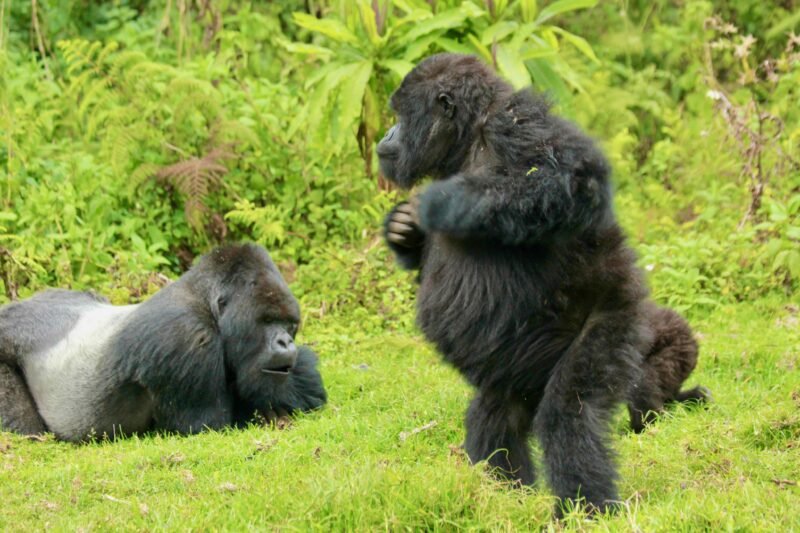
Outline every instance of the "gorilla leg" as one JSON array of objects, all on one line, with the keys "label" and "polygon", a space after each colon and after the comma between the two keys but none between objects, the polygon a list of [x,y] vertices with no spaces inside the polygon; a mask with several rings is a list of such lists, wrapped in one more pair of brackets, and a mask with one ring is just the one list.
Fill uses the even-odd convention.
[{"label": "gorilla leg", "polygon": [[0,428],[27,435],[41,434],[48,430],[40,416],[22,375],[15,369],[8,365],[0,363]]},{"label": "gorilla leg", "polygon": [[507,400],[494,397],[489,393],[484,392],[477,395],[473,400],[466,414],[466,429],[467,433],[465,445],[468,456],[473,463],[488,459],[488,463],[504,478],[526,485],[532,485],[536,479],[527,441],[533,420],[532,411],[522,404],[511,403]]},{"label": "gorilla leg", "polygon": [[[608,445],[609,423],[615,406],[625,398],[629,384],[637,381],[641,355],[635,348],[638,342],[639,329],[631,323],[631,311],[610,313],[596,313],[589,317],[583,330],[556,366],[547,384],[543,398],[535,418],[535,431],[542,443],[544,460],[551,487],[562,502],[582,498],[589,512],[610,509],[618,499],[615,483],[617,474],[613,461],[613,453]],[[559,504],[555,513],[560,516],[564,508]]]},{"label": "gorilla leg", "polygon": [[645,366],[643,373],[643,377],[633,388],[631,392],[628,404],[628,409],[630,417],[631,427],[634,432],[639,433],[643,431],[645,426],[650,423],[656,418],[657,414],[663,410],[663,398],[662,391],[654,384],[658,383],[658,376],[653,376],[653,368]]}]

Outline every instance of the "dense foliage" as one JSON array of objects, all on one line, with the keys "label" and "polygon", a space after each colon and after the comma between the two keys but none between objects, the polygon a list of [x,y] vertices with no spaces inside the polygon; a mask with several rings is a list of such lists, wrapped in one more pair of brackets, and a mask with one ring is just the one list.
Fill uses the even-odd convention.
[{"label": "dense foliage", "polygon": [[22,297],[45,286],[96,287],[123,301],[139,299],[163,283],[162,273],[173,277],[216,242],[253,239],[269,247],[313,316],[344,308],[379,326],[408,323],[413,279],[394,270],[376,233],[382,215],[394,195],[375,173],[373,146],[391,120],[386,103],[392,88],[419,57],[440,50],[469,51],[483,57],[518,86],[530,83],[550,94],[559,112],[575,119],[600,139],[614,164],[618,211],[651,277],[656,297],[685,311],[774,294],[795,294],[800,284],[800,111],[797,106],[800,65],[797,6],[792,0],[773,7],[754,0],[673,2],[560,0],[539,5],[536,1],[437,1],[278,2],[117,0],[112,1],[0,2],[0,293],[4,299]]}]

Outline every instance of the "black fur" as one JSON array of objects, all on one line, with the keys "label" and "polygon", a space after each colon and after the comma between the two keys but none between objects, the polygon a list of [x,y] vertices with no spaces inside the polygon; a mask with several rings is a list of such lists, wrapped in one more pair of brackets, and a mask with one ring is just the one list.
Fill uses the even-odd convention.
[{"label": "black fur", "polygon": [[[0,360],[8,377],[0,382],[0,419],[5,428],[26,432],[35,427],[19,399],[32,396],[47,428],[64,440],[82,440],[90,434],[111,435],[154,429],[188,433],[244,422],[257,413],[264,415],[320,408],[326,401],[326,393],[316,365],[318,357],[307,347],[296,348],[293,339],[300,321],[299,306],[264,248],[253,245],[220,247],[203,257],[189,272],[140,305],[116,308],[92,295],[73,291],[47,291],[30,299],[0,308]],[[82,321],[107,321],[108,333],[94,331],[90,339],[84,332],[92,326],[80,326]],[[53,350],[69,336],[67,347],[81,345],[81,349]],[[12,380],[22,372],[26,382]],[[60,364],[64,373],[51,371]]]},{"label": "black fur", "polygon": [[686,321],[672,310],[649,303],[646,307],[645,312],[653,332],[652,344],[643,349],[644,357],[642,378],[634,387],[631,393],[628,405],[632,429],[638,433],[660,413],[668,403],[683,402],[703,403],[711,399],[711,392],[704,387],[699,386],[681,392],[681,386],[696,366],[698,355],[698,346]]},{"label": "black fur", "polygon": [[[608,443],[609,420],[616,405],[626,400],[633,384],[641,382],[643,351],[653,344],[655,332],[648,319],[645,284],[613,214],[608,164],[595,144],[572,124],[549,114],[547,102],[528,91],[516,92],[475,57],[441,53],[422,62],[408,74],[390,100],[399,120],[377,148],[383,173],[402,187],[411,187],[427,174],[438,179],[418,196],[418,207],[400,204],[387,217],[384,229],[387,242],[405,268],[419,268],[418,324],[446,360],[460,370],[478,392],[466,414],[466,450],[473,461],[484,460],[509,479],[529,485],[536,479],[526,439],[532,430],[540,439],[549,483],[562,501],[582,498],[586,508],[604,510],[618,501],[613,453]],[[669,345],[668,331],[660,339]]]}]

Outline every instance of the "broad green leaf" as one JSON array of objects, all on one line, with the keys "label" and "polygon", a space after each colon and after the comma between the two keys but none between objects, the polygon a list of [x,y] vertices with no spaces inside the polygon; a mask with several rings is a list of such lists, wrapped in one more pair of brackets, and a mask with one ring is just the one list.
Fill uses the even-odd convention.
[{"label": "broad green leaf", "polygon": [[543,45],[536,44],[534,45],[526,45],[521,48],[519,54],[523,60],[546,57],[551,57],[555,55],[556,51],[548,45]]},{"label": "broad green leaf", "polygon": [[381,38],[378,33],[376,22],[376,14],[371,4],[363,0],[359,0],[358,4],[361,21],[365,29],[371,44],[376,45],[380,43]]},{"label": "broad green leaf", "polygon": [[426,53],[431,45],[439,38],[440,32],[436,32],[436,33],[419,39],[413,42],[407,47],[403,57],[404,60],[413,62]]},{"label": "broad green leaf", "polygon": [[591,60],[596,63],[600,63],[591,46],[585,39],[561,28],[553,26],[552,31],[561,35],[566,40]]},{"label": "broad green leaf", "polygon": [[420,38],[436,31],[451,29],[460,26],[464,21],[466,17],[465,13],[460,9],[452,9],[436,15],[418,24],[399,40],[399,44],[404,45],[408,45]]},{"label": "broad green leaf", "polygon": [[470,43],[474,47],[474,51],[484,59],[487,63],[492,64],[493,62],[493,58],[490,49],[483,45],[472,33],[467,35],[467,38]]},{"label": "broad green leaf", "polygon": [[304,55],[310,55],[323,57],[327,58],[334,54],[334,52],[328,48],[316,45],[298,42],[291,42],[284,40],[280,40],[279,43],[288,51],[295,54]]},{"label": "broad green leaf", "polygon": [[552,26],[541,28],[539,34],[543,40],[555,50],[559,50],[560,44],[556,35],[552,30]]},{"label": "broad green leaf", "polygon": [[471,46],[467,44],[459,42],[453,39],[441,37],[436,40],[436,44],[446,52],[466,54],[471,54],[475,53],[475,49]]},{"label": "broad green leaf", "polygon": [[481,43],[485,45],[490,45],[494,42],[499,42],[507,36],[515,31],[519,25],[515,22],[509,21],[501,21],[490,26],[483,31],[481,35]]},{"label": "broad green leaf", "polygon": [[467,1],[460,3],[458,9],[464,13],[466,17],[473,20],[484,17],[488,15],[487,11],[478,6],[471,1]]},{"label": "broad green leaf", "polygon": [[397,59],[388,59],[382,61],[378,64],[394,73],[401,79],[405,77],[405,76],[414,66],[413,62]]},{"label": "broad green leaf", "polygon": [[537,89],[548,93],[556,102],[565,104],[569,101],[571,96],[569,90],[560,77],[553,69],[550,62],[544,59],[538,58],[525,61],[525,64],[530,72]]},{"label": "broad green leaf", "polygon": [[521,0],[519,2],[522,19],[524,23],[534,22],[538,8],[536,0]]},{"label": "broad green leaf", "polygon": [[409,13],[416,10],[425,10],[429,13],[431,13],[431,7],[429,3],[424,0],[392,0],[391,4],[395,7],[406,13]]},{"label": "broad green leaf", "polygon": [[519,89],[531,85],[531,77],[523,61],[515,51],[511,51],[502,45],[498,45],[496,49],[496,55],[498,68],[501,74],[511,82],[515,89]]},{"label": "broad green leaf", "polygon": [[780,222],[784,221],[788,218],[788,214],[785,206],[778,202],[771,202],[769,206],[770,210],[770,214],[769,218],[774,222]]},{"label": "broad green leaf", "polygon": [[358,41],[357,37],[345,26],[338,20],[333,18],[325,19],[320,19],[308,14],[299,12],[295,12],[293,15],[294,22],[300,26],[311,31],[322,34],[338,42],[353,43]]},{"label": "broad green leaf", "polygon": [[582,84],[582,76],[577,72],[565,61],[560,56],[556,56],[550,59],[553,70],[559,75],[561,79],[568,83],[574,89],[581,93],[585,93],[585,90]]},{"label": "broad green leaf", "polygon": [[290,125],[287,136],[292,137],[300,127],[305,124],[313,126],[318,134],[326,129],[319,125],[323,124],[322,117],[323,110],[327,109],[330,96],[346,76],[351,75],[358,66],[358,63],[349,63],[345,64],[334,64],[325,67],[324,74],[320,79],[305,105],[301,107],[300,111]]},{"label": "broad green leaf", "polygon": [[339,101],[340,107],[339,118],[339,127],[340,131],[344,131],[360,118],[362,109],[362,105],[365,89],[372,73],[373,67],[372,62],[368,61],[361,62],[363,63],[353,65],[353,70],[346,76],[341,84],[339,92]]},{"label": "broad green leaf", "polygon": [[559,0],[542,9],[539,14],[536,20],[536,24],[541,24],[553,17],[563,13],[593,7],[597,4],[597,0]]}]

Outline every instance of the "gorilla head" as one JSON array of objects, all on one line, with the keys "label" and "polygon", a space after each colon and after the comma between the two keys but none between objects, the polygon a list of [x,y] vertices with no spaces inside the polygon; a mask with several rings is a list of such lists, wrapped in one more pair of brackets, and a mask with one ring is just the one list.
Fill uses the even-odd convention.
[{"label": "gorilla head", "polygon": [[452,54],[439,54],[423,61],[408,74],[391,98],[391,106],[399,121],[388,132],[377,148],[381,169],[384,175],[402,187],[409,188],[427,174],[437,178],[447,177],[461,169],[481,122],[498,93],[510,93],[510,87],[492,73],[490,69],[475,57]]},{"label": "gorilla head", "polygon": [[209,280],[212,284],[208,289],[209,305],[217,322],[227,369],[235,378],[236,388],[242,399],[251,403],[260,411],[269,409],[271,405],[262,405],[280,395],[289,376],[294,372],[298,357],[298,350],[294,342],[300,323],[300,307],[266,250],[254,245],[222,247],[203,257],[194,269],[201,278]]}]

